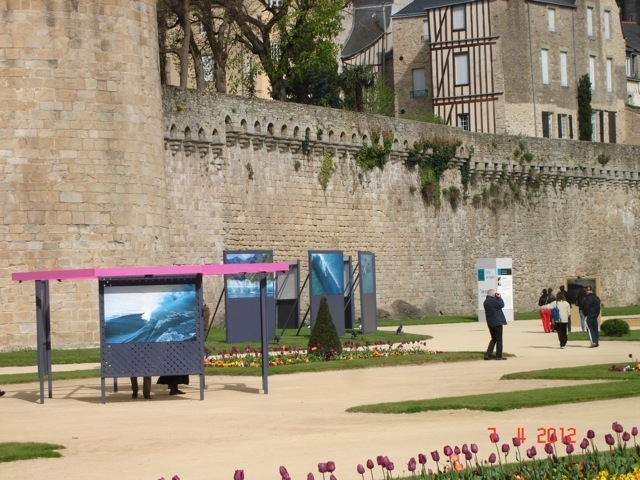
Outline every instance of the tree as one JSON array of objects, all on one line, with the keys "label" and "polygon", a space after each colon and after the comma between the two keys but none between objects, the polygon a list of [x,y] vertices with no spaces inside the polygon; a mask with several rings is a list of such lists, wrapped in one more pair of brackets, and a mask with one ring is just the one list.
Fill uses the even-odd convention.
[{"label": "tree", "polygon": [[590,141],[592,138],[593,129],[591,120],[592,114],[591,99],[592,101],[591,81],[589,75],[585,74],[579,79],[577,95],[578,111],[579,139]]},{"label": "tree", "polygon": [[333,322],[326,297],[322,295],[316,320],[311,333],[308,345],[308,352],[326,358],[342,353],[342,346],[336,328]]},{"label": "tree", "polygon": [[359,112],[365,112],[365,90],[372,87],[375,83],[376,75],[371,65],[346,65],[341,75],[339,80],[345,96],[345,103],[346,107]]},{"label": "tree", "polygon": [[[311,71],[315,76],[332,71],[338,48],[334,40],[341,30],[341,12],[345,5],[344,0],[284,0],[277,2],[270,0],[258,0],[255,4],[238,0],[223,0],[231,18],[239,29],[237,40],[259,58],[263,69],[271,84],[271,98],[278,100],[287,100],[287,86],[290,93],[298,91],[292,95],[299,98],[304,96],[298,92]],[[263,8],[264,16],[250,7],[256,4]]]}]

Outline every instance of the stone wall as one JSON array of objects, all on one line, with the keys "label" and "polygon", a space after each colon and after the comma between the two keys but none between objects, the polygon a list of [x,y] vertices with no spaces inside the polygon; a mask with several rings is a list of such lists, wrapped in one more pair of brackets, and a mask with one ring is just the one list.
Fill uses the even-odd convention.
[{"label": "stone wall", "polygon": [[[167,89],[164,94],[165,126],[165,158],[171,193],[172,249],[178,262],[221,261],[223,249],[273,249],[277,261],[301,259],[305,275],[308,249],[338,249],[353,257],[360,250],[375,251],[378,285],[378,306],[389,311],[396,300],[404,300],[433,313],[474,313],[476,306],[475,260],[480,257],[513,257],[516,311],[532,311],[542,287],[561,285],[565,276],[600,275],[605,305],[637,304],[640,300],[639,247],[636,222],[640,213],[640,195],[636,147],[497,135],[471,134],[441,126],[290,104]],[[468,161],[471,171],[466,197],[454,208],[446,195],[439,209],[424,202],[419,192],[417,173],[404,165],[405,147],[422,138],[448,138],[462,141],[459,154],[441,182],[443,191],[452,186],[464,191],[460,167]],[[390,161],[383,170],[361,171],[354,157],[375,131],[392,131],[395,141]],[[317,178],[326,155],[330,156],[336,168],[325,191]],[[210,303],[216,300],[221,286],[213,283],[206,297]]]},{"label": "stone wall", "polygon": [[[162,119],[156,27],[156,2],[151,0],[45,1],[0,1],[0,173],[0,350],[36,346],[34,288],[32,283],[18,284],[10,280],[13,272],[127,265],[144,265],[168,262],[165,170],[162,157]],[[97,286],[90,282],[51,284],[54,346],[95,344],[99,341]]]}]

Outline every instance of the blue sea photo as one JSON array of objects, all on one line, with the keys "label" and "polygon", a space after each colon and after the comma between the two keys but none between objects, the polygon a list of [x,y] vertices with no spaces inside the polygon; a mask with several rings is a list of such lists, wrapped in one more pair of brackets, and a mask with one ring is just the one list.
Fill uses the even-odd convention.
[{"label": "blue sea photo", "polygon": [[360,274],[363,294],[369,294],[374,293],[374,280],[373,259],[373,255],[364,253],[360,255]]},{"label": "blue sea photo", "polygon": [[310,260],[311,284],[311,294],[315,296],[318,295],[340,295],[344,294],[343,256],[341,252],[335,253],[310,253]]},{"label": "blue sea photo", "polygon": [[[228,298],[259,298],[260,294],[260,278],[259,274],[237,274],[233,275],[226,275],[226,293]],[[245,252],[241,253],[235,252],[224,252],[224,264],[240,264],[269,263],[273,262],[273,256],[271,252]],[[273,274],[267,274],[267,279],[266,292],[268,297],[273,297],[274,289]]]},{"label": "blue sea photo", "polygon": [[194,284],[174,284],[166,285],[105,286],[103,299],[105,326],[105,343],[158,342],[178,342],[195,340],[197,324],[197,306],[196,289]]}]

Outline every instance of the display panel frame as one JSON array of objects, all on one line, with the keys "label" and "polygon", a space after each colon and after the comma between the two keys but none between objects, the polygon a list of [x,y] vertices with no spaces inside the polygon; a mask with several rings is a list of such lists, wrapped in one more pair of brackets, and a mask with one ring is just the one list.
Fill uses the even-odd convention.
[{"label": "display panel frame", "polygon": [[326,296],[333,322],[340,337],[345,334],[344,265],[344,256],[342,251],[327,251],[313,250],[308,252],[309,266],[309,282],[311,323],[312,329],[316,320],[322,295]]}]

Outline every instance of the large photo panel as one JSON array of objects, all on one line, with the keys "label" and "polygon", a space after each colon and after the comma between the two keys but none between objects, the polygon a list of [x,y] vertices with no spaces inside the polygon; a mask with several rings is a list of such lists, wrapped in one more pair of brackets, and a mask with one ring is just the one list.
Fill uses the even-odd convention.
[{"label": "large photo panel", "polygon": [[101,349],[102,377],[187,374],[202,374],[204,370],[202,359],[204,348],[204,339],[202,311],[202,275],[143,277],[119,277],[99,279]]},{"label": "large photo panel", "polygon": [[375,267],[375,255],[370,252],[358,252],[358,263],[360,283],[361,316],[362,326],[362,333],[373,333],[377,331],[377,311],[376,290]]},{"label": "large photo panel", "polygon": [[[262,337],[261,328],[260,273],[248,274],[225,275],[225,313],[226,339],[227,343],[248,342],[260,342]],[[223,264],[242,264],[269,263],[273,262],[273,252],[269,250],[244,250],[240,251],[223,251]],[[276,317],[274,291],[274,275],[269,272],[266,276],[266,310],[267,340],[274,339],[276,328],[275,323]]]},{"label": "large photo panel", "polygon": [[344,312],[345,308],[344,291],[343,251],[309,251],[309,273],[310,291],[311,325],[313,326],[317,317],[320,302],[322,295],[326,296],[334,324],[340,336],[344,335],[345,329],[345,317]]}]

